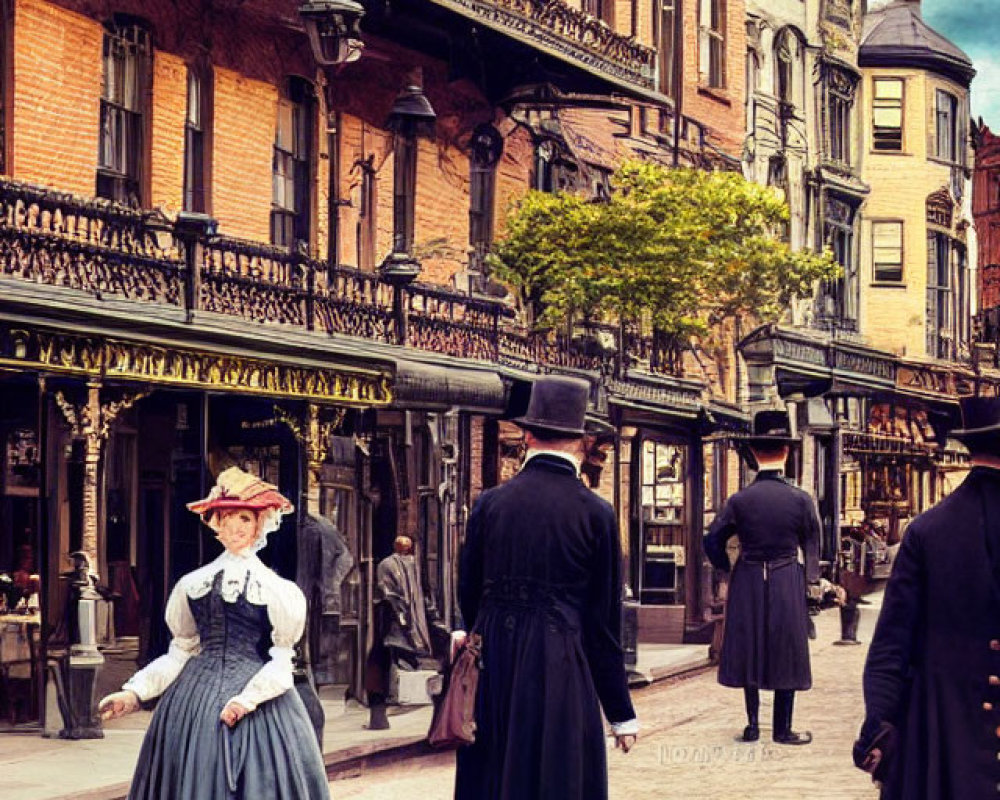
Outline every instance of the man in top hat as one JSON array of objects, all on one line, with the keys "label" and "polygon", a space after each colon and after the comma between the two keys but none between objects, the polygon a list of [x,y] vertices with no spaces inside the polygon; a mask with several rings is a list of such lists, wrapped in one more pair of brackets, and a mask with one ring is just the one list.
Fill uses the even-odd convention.
[{"label": "man in top hat", "polygon": [[621,615],[620,543],[614,509],[581,482],[580,474],[589,384],[574,378],[542,377],[534,383],[526,415],[515,421],[524,429],[527,452],[522,471],[506,483],[481,494],[470,515],[460,563],[459,598],[463,620],[482,636],[482,660],[476,707],[476,742],[457,752],[456,798],[463,800],[601,800],[607,797],[606,749],[601,709],[614,729],[617,745],[627,752],[639,731],[630,697],[619,634]]},{"label": "man in top hat", "polygon": [[950,434],[968,447],[973,467],[964,482],[942,502],[914,519],[906,530],[887,587],[865,668],[863,682],[866,716],[853,752],[855,763],[882,782],[882,797],[890,800],[976,800],[1000,796],[1000,504],[1000,398],[970,398],[962,401],[963,428]]},{"label": "man in top hat", "polygon": [[[748,722],[740,739],[749,742],[759,739],[759,690],[774,690],[772,739],[778,744],[801,745],[810,743],[812,734],[792,732],[794,692],[811,688],[805,578],[811,583],[819,580],[818,555],[820,524],[815,503],[808,494],[785,481],[783,472],[792,444],[797,441],[791,434],[787,413],[780,411],[762,411],[754,416],[752,436],[746,438],[744,455],[752,455],[752,465],[758,470],[755,481],[729,499],[712,524],[705,540],[705,552],[715,567],[730,572],[727,543],[734,535],[739,541],[741,554],[732,568],[718,678],[721,685],[743,688]],[[798,557],[800,548],[805,558],[805,575]]]}]

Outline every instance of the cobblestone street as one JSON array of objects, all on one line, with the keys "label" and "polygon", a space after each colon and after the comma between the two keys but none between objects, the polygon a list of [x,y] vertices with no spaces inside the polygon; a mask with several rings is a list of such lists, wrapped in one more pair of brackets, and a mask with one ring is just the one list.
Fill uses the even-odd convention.
[{"label": "cobblestone street", "polygon": [[[738,798],[777,800],[821,797],[825,800],[875,800],[878,793],[867,777],[852,766],[850,748],[860,723],[862,712],[860,684],[866,646],[837,646],[832,643],[840,636],[838,611],[829,609],[816,618],[818,637],[812,644],[813,691],[797,694],[794,729],[813,731],[814,743],[805,747],[778,747],[770,742],[771,694],[763,692],[761,713],[762,741],[747,745],[734,740],[745,724],[741,692],[717,685],[714,669],[674,683],[658,684],[633,694],[643,731],[635,748],[628,754],[609,751],[610,795],[615,800]],[[453,791],[453,755],[444,754],[408,760],[341,778],[331,784],[334,798],[369,798],[377,800],[407,796],[427,800],[446,800]],[[877,614],[877,606],[864,607],[859,638],[868,642]]]}]

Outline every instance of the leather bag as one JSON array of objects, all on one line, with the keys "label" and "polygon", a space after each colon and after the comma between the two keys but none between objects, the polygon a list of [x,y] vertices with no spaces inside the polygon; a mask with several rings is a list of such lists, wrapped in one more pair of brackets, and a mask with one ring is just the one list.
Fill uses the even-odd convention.
[{"label": "leather bag", "polygon": [[476,730],[475,709],[481,662],[482,639],[479,633],[471,633],[457,655],[447,675],[447,685],[435,709],[427,739],[432,747],[443,749],[465,746],[474,743]]}]

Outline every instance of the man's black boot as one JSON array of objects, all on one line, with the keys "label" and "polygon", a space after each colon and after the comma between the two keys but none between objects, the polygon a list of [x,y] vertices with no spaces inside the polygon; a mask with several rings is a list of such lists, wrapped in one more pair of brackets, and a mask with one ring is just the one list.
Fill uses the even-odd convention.
[{"label": "man's black boot", "polygon": [[812,740],[812,736],[809,731],[798,733],[791,730],[791,726],[794,702],[794,691],[788,690],[778,690],[774,696],[773,739],[775,743],[787,745],[808,745]]}]

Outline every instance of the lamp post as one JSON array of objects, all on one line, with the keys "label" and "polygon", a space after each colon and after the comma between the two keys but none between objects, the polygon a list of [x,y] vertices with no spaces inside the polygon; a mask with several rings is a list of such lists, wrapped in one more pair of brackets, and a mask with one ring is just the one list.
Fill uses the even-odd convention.
[{"label": "lamp post", "polygon": [[363,6],[354,0],[320,0],[316,2],[306,2],[300,5],[298,11],[305,27],[315,61],[321,66],[330,66],[357,61],[361,56],[364,45],[361,39],[360,21],[365,12]]},{"label": "lamp post", "polygon": [[421,270],[420,262],[413,253],[415,210],[415,191],[417,175],[417,138],[421,136],[430,137],[434,135],[436,115],[422,88],[422,69],[414,68],[407,77],[407,84],[394,101],[385,127],[394,134],[393,156],[394,161],[393,248],[379,268],[381,278],[394,287],[393,309],[399,344],[405,344],[407,339],[404,288],[417,278]]},{"label": "lamp post", "polygon": [[[320,0],[316,2],[306,2],[299,5],[298,12],[306,31],[314,61],[323,69],[356,61],[361,57],[364,45],[361,39],[360,22],[365,13],[364,6],[354,0]],[[332,110],[333,105],[330,78],[328,74],[323,82],[325,94],[327,121],[327,146],[329,169],[329,190],[328,214],[330,229],[328,248],[328,268],[332,270],[338,259],[340,193],[338,160],[339,114]]]}]

